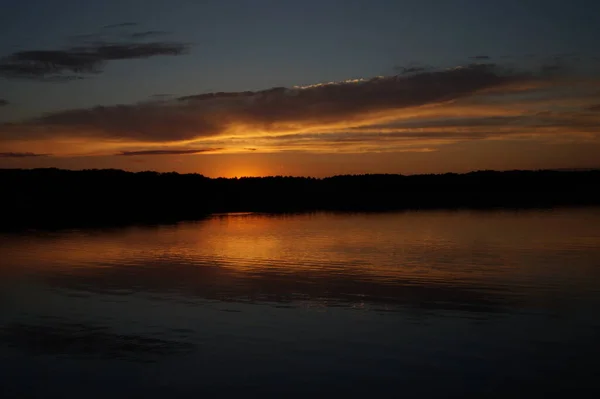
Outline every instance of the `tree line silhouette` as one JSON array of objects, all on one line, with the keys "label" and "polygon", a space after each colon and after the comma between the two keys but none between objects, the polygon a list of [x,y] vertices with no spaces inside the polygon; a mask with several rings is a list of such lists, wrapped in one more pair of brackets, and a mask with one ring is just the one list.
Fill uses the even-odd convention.
[{"label": "tree line silhouette", "polygon": [[199,174],[158,173],[149,171],[136,173],[113,169],[76,171],[48,168],[44,169],[0,169],[0,182],[2,189],[3,214],[1,226],[6,228],[27,227],[109,225],[135,223],[159,223],[202,218],[212,213],[231,212],[297,212],[322,210],[327,211],[382,211],[408,209],[457,208],[521,208],[600,204],[600,170],[580,171],[480,171],[462,174],[399,175],[395,174],[344,175],[322,178],[278,176],[269,177],[209,178]]}]

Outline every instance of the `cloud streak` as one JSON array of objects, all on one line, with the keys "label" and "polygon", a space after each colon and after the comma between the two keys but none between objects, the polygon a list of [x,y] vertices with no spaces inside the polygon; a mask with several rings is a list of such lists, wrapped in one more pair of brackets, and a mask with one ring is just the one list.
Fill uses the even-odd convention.
[{"label": "cloud streak", "polygon": [[135,32],[129,35],[132,39],[145,39],[159,36],[163,36],[171,34],[173,32],[166,31],[152,30],[148,30],[150,31],[136,32]]},{"label": "cloud streak", "polygon": [[41,157],[45,157],[51,155],[49,154],[39,154],[28,152],[0,152],[0,158],[22,158]]},{"label": "cloud streak", "polygon": [[109,29],[122,28],[126,28],[131,27],[139,25],[138,24],[134,22],[125,22],[121,23],[111,24],[103,26],[103,29]]},{"label": "cloud streak", "polygon": [[2,99],[0,99],[0,107],[2,107],[10,105],[10,102],[6,100]]},{"label": "cloud streak", "polygon": [[[332,82],[288,88],[279,87],[258,91],[204,93],[170,98],[160,95],[160,101],[146,101],[135,104],[92,107],[55,112],[17,123],[0,125],[0,152],[51,152],[56,155],[89,154],[129,156],[142,155],[179,155],[209,152],[267,152],[290,151],[327,152],[372,152],[431,151],[446,145],[463,141],[533,138],[545,142],[570,139],[583,142],[600,141],[600,115],[596,112],[600,99],[599,84],[577,83],[568,76],[547,75],[544,70],[516,71],[489,64],[471,64],[461,67],[405,73],[393,76]],[[108,57],[122,57],[116,52]]]},{"label": "cloud streak", "polygon": [[589,112],[590,111],[596,112],[600,112],[600,104],[595,104],[588,107]]},{"label": "cloud streak", "polygon": [[204,149],[194,149],[172,150],[151,150],[129,151],[123,151],[115,155],[124,156],[161,155],[190,155],[204,153],[215,152],[223,149],[221,148],[206,148]]}]

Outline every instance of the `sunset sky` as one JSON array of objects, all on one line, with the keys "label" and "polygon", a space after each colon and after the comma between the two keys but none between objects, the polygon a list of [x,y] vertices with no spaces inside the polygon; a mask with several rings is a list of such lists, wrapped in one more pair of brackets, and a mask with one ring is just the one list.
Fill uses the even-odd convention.
[{"label": "sunset sky", "polygon": [[352,173],[425,173],[462,172],[481,169],[600,168],[600,2],[593,0],[179,0],[103,0],[0,0],[0,168],[56,167],[73,169],[94,168],[195,172],[210,176],[308,175],[317,176]]}]

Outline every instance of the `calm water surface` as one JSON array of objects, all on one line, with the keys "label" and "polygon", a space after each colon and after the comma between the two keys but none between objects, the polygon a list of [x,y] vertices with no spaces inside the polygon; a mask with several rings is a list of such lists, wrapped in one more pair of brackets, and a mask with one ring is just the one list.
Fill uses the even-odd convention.
[{"label": "calm water surface", "polygon": [[203,393],[214,397],[327,397],[540,397],[554,393],[570,394],[580,397],[600,393],[600,208],[543,211],[451,212],[434,211],[377,214],[245,215],[219,215],[203,221],[168,226],[0,234],[0,397],[124,398],[180,397]]}]

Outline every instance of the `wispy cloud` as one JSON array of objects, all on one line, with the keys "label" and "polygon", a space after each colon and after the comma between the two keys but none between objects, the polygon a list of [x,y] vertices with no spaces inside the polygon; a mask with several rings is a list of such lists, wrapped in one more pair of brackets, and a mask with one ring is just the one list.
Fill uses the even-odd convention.
[{"label": "wispy cloud", "polygon": [[49,154],[39,154],[28,152],[0,152],[0,158],[20,158],[39,157],[43,157],[51,155]]},{"label": "wispy cloud", "polygon": [[[83,78],[90,75],[101,73],[108,62],[131,59],[148,58],[158,56],[174,56],[186,54],[189,50],[190,46],[186,43],[175,41],[163,41],[141,42],[139,41],[169,34],[165,31],[149,30],[141,32],[109,34],[103,32],[80,35],[71,37],[74,44],[61,48],[51,49],[18,51],[0,58],[0,77],[11,79],[24,79],[44,81],[68,81]],[[134,22],[108,26],[104,28],[128,27],[135,26]]]},{"label": "wispy cloud", "polygon": [[425,65],[421,63],[413,61],[405,65],[398,65],[394,67],[395,70],[398,74],[403,75],[420,74],[429,71],[433,71],[437,69],[430,65]]},{"label": "wispy cloud", "polygon": [[8,106],[10,103],[9,101],[2,99],[0,99],[0,107]]},{"label": "wispy cloud", "polygon": [[125,22],[121,23],[111,24],[103,26],[103,29],[109,29],[122,28],[126,28],[131,27],[139,25],[138,24],[134,22]]},{"label": "wispy cloud", "polygon": [[134,39],[145,39],[159,36],[163,36],[171,34],[172,32],[167,31],[151,30],[147,30],[149,31],[137,32],[132,33],[128,36]]},{"label": "wispy cloud", "polygon": [[204,153],[215,152],[223,149],[221,148],[207,148],[203,149],[198,149],[166,150],[151,150],[129,151],[123,151],[115,155],[124,156],[130,156],[153,155],[190,155]]}]

